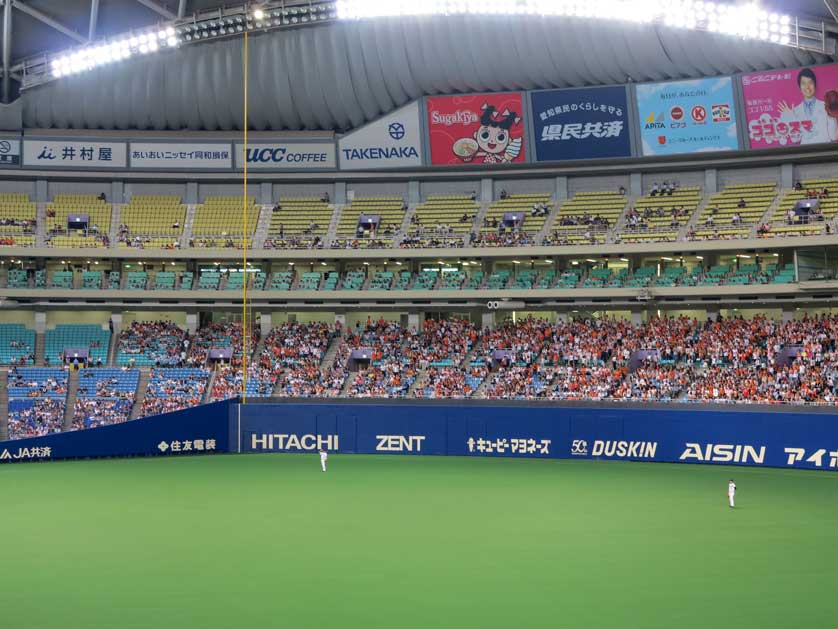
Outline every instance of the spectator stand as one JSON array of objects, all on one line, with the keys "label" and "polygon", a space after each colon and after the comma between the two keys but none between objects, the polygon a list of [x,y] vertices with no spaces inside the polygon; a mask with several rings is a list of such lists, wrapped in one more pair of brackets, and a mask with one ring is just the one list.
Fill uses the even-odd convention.
[{"label": "spectator stand", "polygon": [[99,369],[85,369],[80,373],[74,410],[72,428],[78,430],[125,422],[129,419],[135,399],[140,376],[139,369],[129,369],[101,368]]}]

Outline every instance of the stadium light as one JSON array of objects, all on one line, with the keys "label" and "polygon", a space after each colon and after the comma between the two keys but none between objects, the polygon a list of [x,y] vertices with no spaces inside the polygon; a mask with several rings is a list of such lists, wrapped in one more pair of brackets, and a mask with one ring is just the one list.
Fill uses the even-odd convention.
[{"label": "stadium light", "polygon": [[51,58],[49,66],[53,77],[59,78],[76,74],[129,58],[136,53],[145,55],[165,49],[172,49],[178,47],[181,41],[173,27],[169,27],[145,31],[140,33],[123,35],[112,39],[62,53]]},{"label": "stadium light", "polygon": [[[769,35],[779,30],[782,34],[790,34],[792,21],[790,16],[764,10],[757,3],[741,4],[721,3],[699,0],[457,0],[336,0],[338,19],[351,20],[374,18],[435,15],[448,16],[473,14],[478,15],[509,15],[560,16],[640,23],[656,23],[672,28],[723,33],[739,37],[789,43],[792,38],[774,38]],[[773,23],[777,30],[770,30]]]},{"label": "stadium light", "polygon": [[765,10],[757,4],[736,4],[706,0],[296,0],[259,0],[234,6],[196,12],[188,17],[172,20],[56,54],[38,55],[22,61],[17,68],[22,74],[21,89],[25,90],[51,80],[73,75],[139,55],[148,56],[160,51],[240,35],[246,31],[267,31],[305,26],[338,20],[409,16],[500,15],[577,18],[638,24],[653,24],[676,29],[706,31],[824,53],[833,45],[823,23]]}]

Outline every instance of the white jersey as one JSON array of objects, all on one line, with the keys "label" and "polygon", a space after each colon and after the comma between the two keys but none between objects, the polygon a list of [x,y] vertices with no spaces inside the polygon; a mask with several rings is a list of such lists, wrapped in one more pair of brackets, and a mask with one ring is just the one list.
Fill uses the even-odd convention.
[{"label": "white jersey", "polygon": [[320,452],[320,458],[322,462],[326,462],[328,457],[328,453],[324,451],[325,452]]},{"label": "white jersey", "polygon": [[730,481],[732,482],[729,482],[728,491],[729,496],[733,496],[734,495],[736,490],[736,486],[734,482]]}]

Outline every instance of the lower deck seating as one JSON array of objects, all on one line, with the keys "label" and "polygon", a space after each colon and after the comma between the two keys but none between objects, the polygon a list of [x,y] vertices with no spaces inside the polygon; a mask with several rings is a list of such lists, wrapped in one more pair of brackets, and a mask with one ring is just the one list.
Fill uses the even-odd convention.
[{"label": "lower deck seating", "polygon": [[36,336],[34,330],[28,328],[21,324],[0,324],[0,364],[29,365],[34,365],[35,340]]},{"label": "lower deck seating", "polygon": [[108,329],[98,325],[82,324],[59,324],[54,328],[46,330],[45,339],[45,357],[49,364],[60,364],[64,353],[69,350],[87,350],[90,363],[104,364],[107,360],[110,337],[110,333]]},{"label": "lower deck seating", "polygon": [[201,368],[161,368],[152,370],[142,408],[141,415],[146,416],[171,412],[199,405],[202,401],[209,377],[209,371]]},{"label": "lower deck seating", "polygon": [[67,394],[68,373],[63,369],[37,368],[12,368],[7,375],[9,404],[8,429],[9,439],[16,439],[43,435],[62,431]]},{"label": "lower deck seating", "polygon": [[186,348],[187,333],[171,321],[134,321],[128,328],[122,331],[119,336],[117,350],[117,365],[152,366],[178,366],[183,360],[182,354]]},{"label": "lower deck seating", "polygon": [[139,377],[139,369],[129,369],[99,368],[101,369],[83,369],[79,376],[77,398],[74,406],[73,429],[77,430],[91,428],[123,422],[129,419],[135,398]]}]

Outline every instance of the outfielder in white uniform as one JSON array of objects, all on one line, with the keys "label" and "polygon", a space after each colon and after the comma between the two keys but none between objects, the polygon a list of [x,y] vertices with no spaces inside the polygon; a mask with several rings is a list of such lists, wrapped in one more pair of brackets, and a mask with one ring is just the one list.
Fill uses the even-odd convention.
[{"label": "outfielder in white uniform", "polygon": [[736,486],[732,478],[729,482],[728,490],[729,504],[731,508],[735,507],[735,498]]},{"label": "outfielder in white uniform", "polygon": [[323,472],[326,472],[327,462],[328,456],[327,452],[323,449],[320,449],[319,453],[320,455],[321,467]]}]

